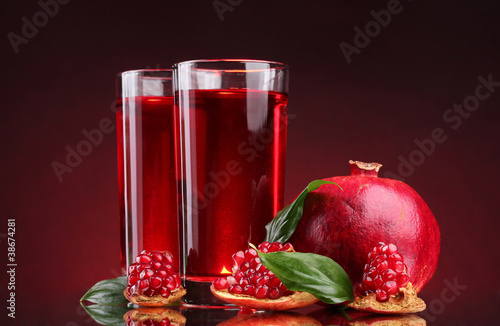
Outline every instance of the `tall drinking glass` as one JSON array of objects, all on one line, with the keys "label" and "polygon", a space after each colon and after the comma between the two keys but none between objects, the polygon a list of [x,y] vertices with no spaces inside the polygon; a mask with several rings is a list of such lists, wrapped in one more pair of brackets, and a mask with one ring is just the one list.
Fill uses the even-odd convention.
[{"label": "tall drinking glass", "polygon": [[[119,74],[117,80],[117,115],[118,169],[120,201],[121,241],[121,255],[122,273],[126,274],[127,267],[134,262],[135,257],[143,250],[168,250],[178,257],[178,221],[175,149],[172,74],[172,70],[134,70]],[[177,271],[179,266],[174,266]]]},{"label": "tall drinking glass", "polygon": [[265,226],[283,206],[284,171],[287,121],[288,67],[280,63],[249,60],[200,60],[179,63],[174,66],[174,93],[175,110],[180,119],[180,185],[181,201],[180,226],[181,260],[180,273],[188,293],[183,299],[184,304],[201,305],[224,305],[212,296],[208,287],[215,278],[232,273],[232,253],[248,248],[248,242],[259,243],[265,238]]}]

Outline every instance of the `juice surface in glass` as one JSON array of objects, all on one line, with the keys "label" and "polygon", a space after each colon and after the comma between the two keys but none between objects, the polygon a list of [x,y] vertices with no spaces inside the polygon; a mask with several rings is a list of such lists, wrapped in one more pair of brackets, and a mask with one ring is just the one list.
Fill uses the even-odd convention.
[{"label": "juice surface in glass", "polygon": [[[174,127],[173,97],[138,96],[123,99],[124,104],[120,98],[117,105],[118,168],[120,199],[121,252],[122,273],[126,274],[126,268],[133,263],[136,256],[143,250],[166,250],[172,252],[176,258],[178,253],[177,181],[176,177]],[[177,261],[174,267],[178,271]]]},{"label": "juice surface in glass", "polygon": [[184,220],[183,245],[184,258],[181,262],[181,270],[187,281],[210,281],[223,274],[230,274],[232,267],[232,255],[237,251],[247,249],[249,242],[257,244],[263,241],[265,236],[265,226],[283,206],[284,171],[287,121],[287,94],[268,91],[241,89],[218,89],[216,90],[191,90],[187,92],[189,105],[180,105],[180,113],[183,118],[182,138],[185,161],[184,211]]}]

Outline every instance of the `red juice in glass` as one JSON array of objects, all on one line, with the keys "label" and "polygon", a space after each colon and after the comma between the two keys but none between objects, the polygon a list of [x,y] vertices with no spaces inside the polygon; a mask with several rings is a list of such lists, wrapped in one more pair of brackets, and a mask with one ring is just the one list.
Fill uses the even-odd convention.
[{"label": "red juice in glass", "polygon": [[[135,257],[143,250],[168,250],[178,257],[178,247],[177,186],[175,154],[173,96],[134,96],[119,98],[117,105],[118,167],[120,199],[121,251],[122,273],[126,274],[127,267],[134,262]],[[177,264],[174,269],[179,270]]]},{"label": "red juice in glass", "polygon": [[258,244],[265,239],[265,226],[283,206],[284,171],[287,124],[287,93],[260,90],[240,89],[209,89],[207,90],[191,90],[187,93],[189,105],[181,105],[180,110],[184,125],[184,130],[182,136],[185,162],[184,215],[183,245],[184,259],[183,271],[188,293],[183,302],[188,303],[197,302],[198,291],[205,291],[199,282],[209,282],[223,274],[229,274],[232,269],[232,256],[236,251],[248,248],[248,243]]}]

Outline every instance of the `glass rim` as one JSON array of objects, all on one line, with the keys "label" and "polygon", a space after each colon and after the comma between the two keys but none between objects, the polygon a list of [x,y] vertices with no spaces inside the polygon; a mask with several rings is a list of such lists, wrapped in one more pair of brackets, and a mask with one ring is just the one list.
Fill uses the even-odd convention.
[{"label": "glass rim", "polygon": [[152,73],[159,72],[157,73],[164,72],[170,72],[171,76],[163,78],[172,78],[173,70],[174,69],[136,69],[132,70],[129,70],[120,72],[116,74],[116,78],[120,78],[124,76],[131,76],[136,75],[134,76],[155,77],[161,77],[159,76],[148,76],[141,74],[144,73]]},{"label": "glass rim", "polygon": [[240,63],[242,64],[247,63],[266,64],[270,66],[267,68],[247,70],[237,69],[211,68],[194,67],[194,70],[207,70],[225,72],[236,72],[234,73],[243,72],[256,72],[268,70],[288,70],[289,66],[283,63],[275,61],[260,60],[252,59],[197,59],[195,60],[191,60],[179,62],[173,65],[172,70],[178,70],[179,67],[186,66],[193,66],[197,64],[222,63]]}]

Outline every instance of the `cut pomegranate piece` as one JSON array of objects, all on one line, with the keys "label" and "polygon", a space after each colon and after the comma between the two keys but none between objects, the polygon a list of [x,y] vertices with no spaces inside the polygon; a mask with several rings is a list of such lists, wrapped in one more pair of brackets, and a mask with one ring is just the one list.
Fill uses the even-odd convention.
[{"label": "cut pomegranate piece", "polygon": [[186,324],[186,318],[182,314],[177,311],[166,308],[158,307],[142,307],[140,308],[129,310],[123,317],[124,322],[125,320],[127,326],[182,326]]},{"label": "cut pomegranate piece", "polygon": [[151,252],[144,250],[136,259],[136,263],[131,265],[128,269],[127,285],[123,295],[132,303],[143,306],[161,306],[179,300],[182,296],[186,294],[186,291],[181,285],[179,274],[174,273],[172,266],[173,258],[170,252],[155,251]]},{"label": "cut pomegranate piece", "polygon": [[[246,250],[237,252],[233,256],[234,265],[232,275],[225,277],[221,277],[213,281],[211,288],[212,293],[219,299],[244,307],[259,309],[278,310],[284,310],[302,307],[309,305],[318,301],[313,295],[303,292],[294,292],[287,289],[275,275],[262,264],[255,249],[250,248]],[[264,242],[257,247],[261,252],[294,251],[293,246],[288,243],[284,244],[277,242],[272,243]]]},{"label": "cut pomegranate piece", "polygon": [[371,251],[368,255],[368,262],[365,266],[361,283],[357,285],[356,290],[357,296],[354,301],[349,306],[358,310],[382,313],[409,313],[424,311],[426,306],[422,299],[418,298],[406,272],[407,268],[404,262],[403,256],[397,252],[397,247],[393,244],[387,244],[380,241]]}]

